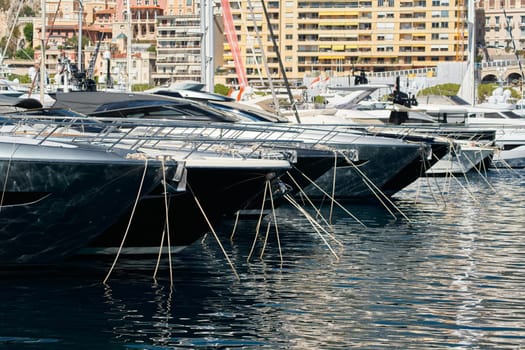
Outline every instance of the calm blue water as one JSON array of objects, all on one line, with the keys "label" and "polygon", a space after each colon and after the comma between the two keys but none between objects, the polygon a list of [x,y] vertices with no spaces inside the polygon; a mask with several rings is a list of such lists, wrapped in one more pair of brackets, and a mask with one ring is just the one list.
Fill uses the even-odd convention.
[{"label": "calm blue water", "polygon": [[[102,283],[111,262],[77,263],[64,268],[2,271],[0,294],[0,349],[177,349],[181,348],[358,349],[525,349],[525,171],[492,171],[486,180],[478,176],[461,179],[423,179],[398,195],[395,202],[409,221],[396,212],[397,219],[379,205],[346,205],[367,227],[362,226],[340,209],[334,208],[332,220],[334,240],[325,235],[330,248],[293,207],[280,208],[278,215],[280,252],[275,232],[271,230],[262,259],[263,237],[256,242],[250,263],[246,261],[255,235],[254,222],[246,222],[239,226],[232,243],[227,239],[232,226],[221,226],[223,244],[239,276],[238,281],[212,236],[187,249],[173,260],[173,288],[165,260],[156,282],[152,278],[155,261],[120,261],[106,286]],[[322,212],[330,214],[328,202]]]}]

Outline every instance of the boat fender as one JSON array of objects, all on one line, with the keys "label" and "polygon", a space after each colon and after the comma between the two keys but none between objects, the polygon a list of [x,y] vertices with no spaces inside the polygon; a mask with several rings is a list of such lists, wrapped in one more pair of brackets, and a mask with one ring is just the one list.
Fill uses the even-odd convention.
[{"label": "boat fender", "polygon": [[186,191],[187,179],[187,175],[186,162],[184,161],[178,161],[177,164],[177,168],[172,179],[173,181],[178,183],[177,190],[178,192],[182,192]]}]

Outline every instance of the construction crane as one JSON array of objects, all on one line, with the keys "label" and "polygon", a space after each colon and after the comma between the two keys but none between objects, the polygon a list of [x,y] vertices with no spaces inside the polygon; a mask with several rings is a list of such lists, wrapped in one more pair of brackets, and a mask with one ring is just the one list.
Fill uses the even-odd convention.
[{"label": "construction crane", "polygon": [[[465,13],[465,4],[464,0],[457,0],[456,15],[456,33],[455,37],[456,41],[456,46],[455,44],[456,51],[455,60],[460,62],[464,61],[465,55],[465,22],[466,18]],[[475,1],[473,0],[466,0],[469,1]]]},{"label": "construction crane", "polygon": [[226,36],[232,54],[236,72],[239,85],[240,89],[238,97],[240,98],[244,89],[248,88],[248,81],[239,45],[231,11],[229,0],[221,0],[221,5],[223,12],[224,32]]},{"label": "construction crane", "polygon": [[94,68],[97,60],[101,44],[103,40],[105,35],[104,33],[100,33],[99,39],[98,39],[95,50],[93,54],[90,59],[89,65],[87,71],[86,77],[89,79],[93,79],[94,72]]}]

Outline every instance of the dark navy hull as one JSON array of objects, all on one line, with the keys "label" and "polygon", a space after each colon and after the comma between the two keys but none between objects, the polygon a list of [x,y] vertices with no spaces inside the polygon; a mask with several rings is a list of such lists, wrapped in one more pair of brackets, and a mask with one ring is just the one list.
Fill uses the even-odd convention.
[{"label": "dark navy hull", "polygon": [[305,187],[309,185],[318,178],[335,166],[340,166],[347,165],[347,161],[341,156],[337,156],[336,152],[330,151],[324,151],[313,149],[297,149],[297,161],[293,166],[293,168],[281,177],[282,181],[291,187],[293,194],[298,194]]},{"label": "dark navy hull", "polygon": [[[53,160],[47,152],[52,153],[55,147],[23,146],[12,144],[4,147],[0,151],[13,149],[11,158],[6,158],[3,151],[0,161],[0,180],[3,191],[1,199],[0,216],[0,265],[19,264],[43,264],[61,262],[73,254],[102,232],[132,205],[137,196],[144,171],[144,162],[128,160],[110,156],[106,151],[96,152],[80,152],[74,149],[57,149],[58,158]],[[143,181],[143,193],[150,191],[157,185],[162,177],[161,166],[150,164]],[[23,155],[32,152],[36,155],[31,160]],[[17,159],[17,147],[21,152],[21,157]]]},{"label": "dark navy hull", "polygon": [[415,159],[403,168],[393,177],[380,187],[384,194],[388,196],[392,196],[415,181],[420,177],[426,177],[425,172],[429,169],[447,154],[450,152],[450,144],[447,142],[436,140],[431,137],[405,136],[404,139],[413,142],[419,142],[428,145],[428,149],[422,152],[420,157]]},{"label": "dark navy hull", "polygon": [[[399,145],[389,144],[376,145],[370,144],[354,145],[347,149],[342,146],[337,147],[340,153],[345,152],[350,153],[346,158],[349,164],[335,168],[335,190],[334,186],[334,167],[316,180],[316,185],[308,185],[305,189],[306,195],[312,200],[317,201],[327,199],[333,195],[335,199],[343,201],[367,198],[375,198],[375,193],[410,164],[422,156],[423,149],[422,145],[400,143]],[[355,157],[353,160],[351,155],[355,150]]]},{"label": "dark navy hull", "polygon": [[[176,247],[187,246],[211,231],[208,222],[215,227],[222,218],[242,208],[256,197],[260,196],[266,185],[267,180],[281,174],[285,169],[277,168],[272,171],[266,168],[262,169],[252,168],[210,168],[202,167],[194,168],[188,167],[187,172],[187,192],[171,195],[165,199],[161,193],[164,188],[159,188],[155,191],[158,195],[142,199],[131,221],[131,225],[124,244],[125,254],[155,254],[160,248],[164,231],[169,227],[170,247]],[[112,226],[103,234],[91,242],[85,253],[93,254],[113,254],[122,242],[125,230],[129,222],[130,212]],[[166,235],[163,246],[167,248],[168,242]],[[166,199],[168,208],[168,220],[166,220]],[[202,207],[201,211],[195,199],[197,199]]]}]

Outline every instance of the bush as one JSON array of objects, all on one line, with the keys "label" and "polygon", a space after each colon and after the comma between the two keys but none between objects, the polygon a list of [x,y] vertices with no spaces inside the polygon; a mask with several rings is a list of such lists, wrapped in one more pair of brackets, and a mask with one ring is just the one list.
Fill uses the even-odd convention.
[{"label": "bush", "polygon": [[[479,101],[484,101],[488,100],[489,97],[492,96],[494,90],[501,86],[497,83],[483,83],[485,84],[480,84],[478,87],[478,97]],[[513,88],[505,88],[505,90],[509,89],[511,93],[511,97],[515,99],[520,99],[521,97],[520,93]]]},{"label": "bush", "polygon": [[317,104],[324,104],[326,101],[325,97],[323,96],[318,95],[314,97],[314,103]]},{"label": "bush", "polygon": [[9,80],[19,79],[18,80],[20,84],[29,84],[31,83],[31,79],[28,74],[24,75],[11,74],[8,76]]},{"label": "bush", "polygon": [[144,91],[153,87],[152,85],[146,84],[136,84],[132,85],[132,91],[140,92]]},{"label": "bush", "polygon": [[459,84],[449,83],[445,84],[442,84],[431,87],[421,90],[418,94],[418,96],[436,95],[443,96],[454,96],[458,93],[460,86]]},{"label": "bush", "polygon": [[221,95],[228,96],[229,92],[230,92],[230,88],[222,84],[216,84],[214,87],[214,92]]}]

